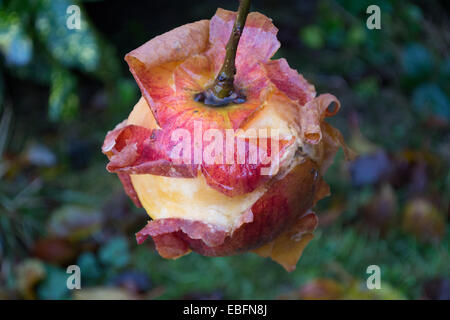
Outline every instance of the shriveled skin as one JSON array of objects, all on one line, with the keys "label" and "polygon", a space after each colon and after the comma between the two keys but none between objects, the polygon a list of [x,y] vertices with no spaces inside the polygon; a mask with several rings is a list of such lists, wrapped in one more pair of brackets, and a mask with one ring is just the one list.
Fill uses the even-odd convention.
[{"label": "shriveled skin", "polygon": [[[320,177],[317,165],[311,159],[306,159],[296,166],[282,179],[274,182],[268,186],[268,190],[255,202],[247,209],[240,213],[236,226],[231,230],[225,225],[205,222],[205,219],[197,220],[178,218],[160,218],[150,221],[145,228],[136,235],[139,243],[143,242],[148,236],[152,236],[159,254],[166,258],[176,258],[186,254],[192,250],[204,255],[213,256],[221,256],[235,254],[256,248],[264,244],[270,245],[271,241],[277,244],[262,252],[256,252],[266,256],[271,256],[288,270],[292,271],[306,243],[312,238],[312,232],[317,224],[317,218],[312,212],[300,219],[315,202],[321,197],[325,196],[328,190],[326,185]],[[130,125],[144,126],[150,129],[157,126],[148,113],[145,101],[141,100],[134,108],[127,121]],[[141,192],[141,197],[145,197],[145,193],[140,185],[136,185],[138,178],[157,180],[145,175],[132,175],[132,180]],[[145,206],[150,215],[155,218],[159,215],[152,208]],[[294,232],[300,236],[295,237],[283,235],[283,230],[288,230],[290,235]],[[183,184],[184,178],[175,178],[179,187]],[[179,204],[189,208],[189,198]],[[239,198],[229,198],[228,203],[236,201],[242,203]],[[164,200],[160,194],[156,202],[164,204]],[[210,197],[209,192],[218,192],[211,190],[204,190],[205,196]],[[177,197],[176,193],[166,196]],[[279,257],[281,251],[284,255]]]},{"label": "shriveled skin", "polygon": [[284,178],[274,183],[269,189],[251,208],[251,213],[247,213],[253,216],[253,221],[245,223],[231,234],[227,236],[222,244],[214,247],[208,247],[200,240],[191,240],[188,235],[184,235],[184,240],[188,242],[190,247],[195,251],[203,255],[212,256],[219,256],[240,253],[256,248],[276,238],[284,230],[306,212],[313,204],[314,195],[319,184],[320,177],[317,169],[311,160],[307,160],[303,163],[298,165]]},{"label": "shriveled skin", "polygon": [[[298,219],[319,199],[326,195],[328,191],[327,186],[320,177],[317,164],[309,159],[305,159],[287,174],[283,179],[276,181],[268,187],[268,191],[264,192],[255,203],[239,213],[237,224],[232,230],[226,225],[206,222],[207,219],[197,220],[178,218],[158,218],[158,209],[153,205],[147,204],[145,187],[140,183],[141,179],[147,180],[152,183],[151,187],[157,190],[164,187],[160,183],[154,184],[159,178],[146,175],[132,175],[131,179],[138,191],[146,209],[155,220],[150,221],[146,227],[137,234],[138,243],[142,243],[148,236],[152,236],[158,251],[164,258],[174,258],[184,255],[192,250],[204,255],[219,256],[234,254],[256,248],[273,240],[277,244],[272,251],[265,251],[264,256],[270,256],[289,270],[293,270],[294,266],[307,242],[312,238],[312,233],[317,223],[317,218],[313,213],[309,213],[309,217],[314,216],[314,219]],[[127,120],[129,125],[150,129],[155,129],[157,125],[149,112],[145,101],[141,99],[135,107]],[[167,196],[181,201],[180,206],[173,214],[178,214],[182,207],[190,208],[190,199],[179,199],[176,191],[167,195],[167,189],[153,201],[158,205],[164,205]],[[294,231],[301,235],[290,241],[282,234],[279,241],[277,236],[287,229],[292,233],[291,225],[297,226]],[[212,189],[207,191],[208,186],[202,186],[206,189],[200,193],[217,205],[221,202],[210,193],[218,193]],[[243,200],[238,197],[233,197],[226,201],[228,208],[231,203],[243,204]],[[180,191],[184,183],[185,178],[173,178]],[[193,208],[187,213],[192,215],[198,211]],[[132,184],[129,193],[136,194]],[[281,258],[276,255],[280,252],[284,254]],[[194,198],[195,204],[201,200]],[[273,122],[278,117],[272,117]],[[209,220],[213,218],[211,212]],[[169,204],[175,200],[169,200]],[[311,221],[315,222],[311,227]],[[269,253],[273,251],[273,256]]]},{"label": "shriveled skin", "polygon": [[[138,196],[142,204],[152,218],[157,219],[172,217],[173,218],[183,218],[193,220],[199,220],[219,226],[226,231],[231,231],[239,222],[239,216],[250,209],[257,199],[263,195],[268,187],[263,185],[249,193],[241,194],[231,197],[209,186],[203,174],[191,178],[181,177],[174,178],[161,175],[139,174],[130,174],[130,180],[137,192],[129,190]],[[150,130],[157,128],[145,100],[141,99],[130,114],[127,120],[128,127],[146,128]],[[272,114],[272,121],[276,121],[278,116]],[[284,162],[292,161],[291,157]],[[282,162],[281,166],[286,165]],[[296,146],[290,146],[291,149]]]},{"label": "shriveled skin", "polygon": [[[137,234],[138,243],[142,243],[148,236],[152,236],[159,254],[166,258],[175,258],[185,254],[192,250],[207,256],[221,256],[240,253],[256,248],[273,240],[285,230],[299,220],[314,203],[314,197],[320,185],[320,176],[316,166],[310,159],[305,161],[294,168],[282,179],[272,184],[269,189],[242,217],[242,225],[231,233],[218,226],[197,221],[181,219],[159,219],[149,222],[146,227]],[[308,230],[314,229],[315,227],[308,226]]]},{"label": "shriveled skin", "polygon": [[[288,271],[294,270],[297,262],[306,245],[313,237],[312,233],[317,225],[317,218],[314,213],[305,214],[318,200],[328,194],[328,187],[320,177],[319,169],[325,170],[337,149],[342,144],[342,138],[338,132],[330,126],[324,124],[322,130],[324,134],[322,143],[312,147],[311,154],[315,161],[307,159],[291,170],[287,176],[271,185],[268,191],[263,194],[251,207],[240,215],[237,227],[231,230],[225,226],[205,222],[201,220],[190,220],[179,218],[170,218],[151,220],[145,228],[136,235],[139,243],[143,242],[148,236],[152,236],[158,251],[163,258],[176,258],[186,254],[192,250],[204,255],[213,256],[219,256],[235,254],[254,249],[256,253],[265,257],[270,257],[279,263]],[[135,107],[126,122],[119,126],[119,130],[124,127],[151,130],[158,127],[155,120],[149,111],[146,101],[141,99]],[[127,193],[137,205],[141,207],[141,202],[133,184],[133,178],[127,173],[118,173]],[[265,122],[261,114],[260,119],[256,118],[247,126]],[[128,143],[140,135],[125,135]],[[146,207],[150,215],[155,218],[157,212]],[[180,186],[184,178],[174,178]],[[152,170],[161,170],[162,166],[154,166]],[[278,118],[269,113],[272,122]],[[232,197],[229,201],[240,201],[237,197]],[[139,175],[131,174],[135,177],[148,176],[148,174]],[[155,201],[164,203],[162,197]],[[117,140],[117,135],[113,132],[113,137]]]},{"label": "shriveled skin", "polygon": [[[186,166],[175,165],[169,154],[176,143],[171,139],[174,131],[183,128],[194,138],[196,126],[202,136],[209,129],[218,129],[225,136],[225,129],[247,129],[250,123],[262,118],[269,119],[267,111],[271,106],[277,105],[278,112],[284,112],[295,132],[296,138],[301,137],[312,143],[318,143],[321,137],[320,124],[324,117],[333,115],[339,108],[339,104],[332,113],[328,111],[328,104],[338,101],[330,94],[327,103],[317,103],[325,99],[315,98],[315,89],[296,71],[289,67],[285,59],[269,60],[279,47],[279,43],[276,37],[277,29],[266,16],[255,12],[249,14],[237,51],[236,62],[237,72],[234,85],[246,95],[246,102],[239,104],[233,104],[220,108],[212,108],[194,100],[194,96],[212,83],[225,55],[225,46],[235,18],[235,12],[218,9],[216,15],[209,21],[201,21],[183,26],[155,38],[126,55],[126,59],[158,126],[156,130],[144,130],[136,127],[120,128],[121,132],[115,132],[117,143],[103,149],[110,156],[111,161],[107,168],[112,172],[131,173],[144,173],[183,177],[194,177],[201,171],[210,186],[230,196],[234,196],[251,192],[267,181],[267,176],[260,175],[262,163],[244,164],[221,165],[202,162]],[[282,148],[294,141],[280,139]],[[194,143],[192,143],[191,160],[195,159]],[[291,133],[281,130],[285,137]],[[284,150],[280,150],[280,159]]]},{"label": "shriveled skin", "polygon": [[[317,97],[314,87],[295,70],[291,69],[285,59],[270,60],[280,45],[276,37],[277,29],[269,18],[259,13],[250,13],[237,49],[235,87],[247,97],[244,103],[212,108],[194,100],[195,95],[211,85],[224,60],[226,44],[236,17],[236,12],[219,9],[211,20],[204,20],[182,26],[155,38],[127,54],[125,58],[143,96],[127,119],[107,134],[102,149],[109,159],[107,170],[118,174],[126,192],[137,206],[143,206],[153,219],[136,236],[139,244],[151,235],[160,255],[166,258],[177,258],[193,250],[203,255],[214,256],[229,255],[251,250],[264,257],[271,257],[287,270],[292,271],[317,225],[317,216],[309,210],[320,199],[330,193],[328,187],[321,177],[331,163],[338,148],[343,147],[347,157],[352,156],[338,131],[323,120],[337,113],[340,107],[339,101],[332,94],[323,94]],[[225,162],[226,146],[216,150],[215,155],[221,164],[196,161],[196,143],[191,143],[187,154],[183,154],[182,161],[172,153],[178,142],[172,136],[181,128],[193,138],[198,132],[202,138],[209,129],[215,129],[225,137],[229,128],[239,132],[231,138],[235,145],[244,138],[245,150],[255,147],[270,157],[272,153],[272,142],[278,142],[279,150],[274,159],[276,163],[249,162],[249,151],[244,154],[246,161],[242,164],[237,161],[235,152],[232,163]],[[252,140],[244,129],[277,129],[280,134]],[[191,196],[188,185],[196,190]],[[268,174],[262,174],[262,169],[270,169]]]},{"label": "shriveled skin", "polygon": [[294,271],[296,265],[309,241],[313,239],[313,233],[318,223],[318,218],[313,212],[309,212],[298,219],[281,234],[272,241],[252,251],[263,257],[269,257],[283,266],[288,271]]},{"label": "shriveled skin", "polygon": [[[251,157],[250,150],[253,144],[259,154],[258,148],[265,147],[264,153],[268,158],[272,157],[272,140],[276,140],[279,150],[275,157],[282,159],[288,148],[294,144],[295,138],[289,128],[285,127],[285,134],[275,138],[268,137],[264,138],[260,137],[253,139],[237,135],[231,138],[235,149],[239,143],[243,143],[245,160],[243,164],[238,163],[239,154],[235,150],[231,164],[225,162],[227,143],[223,142],[221,157],[218,162],[224,164],[207,163],[203,162],[199,164],[191,162],[195,159],[194,140],[191,145],[190,160],[180,162],[172,157],[172,152],[179,142],[172,137],[172,131],[166,131],[159,128],[149,110],[146,101],[141,99],[135,107],[128,120],[120,124],[113,130],[108,133],[102,149],[104,153],[108,155],[110,161],[107,166],[108,171],[124,174],[148,174],[172,177],[195,178],[200,172],[211,187],[231,197],[246,194],[252,192],[271,178],[270,176],[261,174],[261,168],[270,168],[275,162],[265,163],[258,157],[256,162],[249,161]],[[272,114],[267,115],[273,119],[278,119]],[[244,130],[248,129],[249,125],[245,125]],[[269,110],[270,103],[266,109]],[[200,129],[200,134],[204,135]],[[228,133],[224,133],[224,138]],[[195,136],[194,132],[191,137]]]}]

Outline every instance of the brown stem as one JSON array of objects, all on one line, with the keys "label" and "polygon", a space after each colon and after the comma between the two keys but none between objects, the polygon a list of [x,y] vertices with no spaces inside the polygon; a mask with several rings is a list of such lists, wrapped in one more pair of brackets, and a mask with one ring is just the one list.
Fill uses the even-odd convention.
[{"label": "brown stem", "polygon": [[201,101],[208,105],[221,106],[227,105],[229,103],[241,103],[245,101],[245,97],[235,90],[234,83],[234,78],[236,71],[235,61],[238,44],[244,28],[247,16],[249,12],[251,0],[241,0],[236,18],[230,37],[226,46],[226,53],[224,62],[212,86],[195,97],[196,101]]}]

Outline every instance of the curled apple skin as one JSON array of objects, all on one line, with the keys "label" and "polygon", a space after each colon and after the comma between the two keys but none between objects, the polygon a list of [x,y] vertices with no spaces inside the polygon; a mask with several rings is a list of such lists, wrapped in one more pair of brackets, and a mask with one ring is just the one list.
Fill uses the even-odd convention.
[{"label": "curled apple skin", "polygon": [[[165,258],[177,258],[193,251],[206,256],[225,256],[252,251],[264,257],[270,257],[289,271],[293,270],[307,243],[311,240],[318,221],[317,216],[309,211],[317,201],[329,194],[329,188],[321,178],[331,163],[338,148],[342,147],[347,157],[352,157],[339,131],[323,121],[339,112],[340,104],[337,98],[330,94],[316,95],[315,88],[299,73],[290,67],[285,59],[272,59],[280,44],[276,37],[277,29],[269,18],[259,13],[250,13],[237,50],[235,85],[246,94],[246,101],[240,104],[219,109],[204,105],[192,97],[209,86],[223,63],[225,48],[237,13],[221,9],[211,18],[182,26],[154,38],[127,54],[125,58],[143,96],[125,121],[107,134],[101,151],[110,159],[107,170],[118,174],[126,192],[138,207],[144,207],[152,219],[136,236],[139,245],[151,236],[160,255]],[[215,129],[224,134],[227,129],[281,129],[279,160],[284,174],[260,175],[261,164],[211,165],[203,160],[199,163],[178,164],[170,154],[175,142],[170,138],[180,127],[195,138],[197,122],[202,122],[201,137],[208,129]],[[229,210],[228,199],[211,197],[207,204],[177,191],[202,186],[203,178],[207,187],[199,193],[210,195],[212,190],[242,206],[237,210]],[[185,210],[189,202],[201,203],[206,209],[216,199],[223,219],[233,216],[233,222],[211,219],[215,210],[198,212],[194,206]],[[168,185],[155,177],[174,179]],[[183,179],[192,179],[200,184],[182,183]],[[194,149],[186,148],[195,155]]]},{"label": "curled apple skin", "polygon": [[[304,216],[313,205],[322,182],[318,169],[313,161],[307,159],[302,163],[298,164],[283,178],[273,183],[260,199],[255,202],[249,211],[242,216],[242,224],[231,233],[229,233],[217,226],[197,221],[174,218],[153,220],[148,223],[146,227],[137,234],[137,239],[140,244],[150,235],[153,239],[160,255],[166,258],[175,258],[183,255],[192,250],[202,255],[209,256],[223,256],[237,254],[257,248],[273,240]],[[303,232],[312,232],[317,224],[317,217],[311,213],[305,224]]]}]

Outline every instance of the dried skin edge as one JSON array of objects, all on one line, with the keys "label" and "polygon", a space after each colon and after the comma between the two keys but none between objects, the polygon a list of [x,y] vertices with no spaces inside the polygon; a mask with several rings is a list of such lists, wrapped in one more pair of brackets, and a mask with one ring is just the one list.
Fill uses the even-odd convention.
[{"label": "dried skin edge", "polygon": [[[310,86],[295,70],[290,69],[285,59],[267,62],[267,71],[273,87],[283,94],[290,101],[284,105],[292,103],[299,110],[299,115],[293,114],[291,118],[299,119],[299,123],[290,123],[284,127],[289,129],[282,133],[288,135],[291,128],[295,127],[294,134],[299,142],[295,147],[304,147],[321,168],[322,173],[330,162],[331,158],[338,146],[344,143],[338,131],[322,123],[324,118],[337,112],[338,107],[332,112],[328,110],[329,101],[339,102],[333,95],[324,95],[314,98],[315,94],[314,87]],[[173,62],[177,64],[181,61],[204,51],[209,47],[208,40],[211,36],[209,28],[223,22],[229,28],[234,18],[234,13],[219,9],[211,22],[204,20],[177,28],[150,41],[127,55],[126,59],[149,104],[155,103],[134,70],[144,69],[144,75],[152,68]],[[302,218],[290,229],[268,244],[261,248],[260,253],[271,257],[282,264],[287,269],[292,268],[293,262],[303,249],[311,232],[305,232],[303,238],[294,245],[287,246],[291,237],[284,234],[297,234],[307,227],[299,223],[306,220]],[[186,185],[186,190],[195,189],[202,191],[210,189],[202,180],[202,176],[192,179],[161,177],[157,178],[168,181],[151,181],[154,176],[146,175],[130,175],[121,180],[128,185],[130,179],[136,193],[126,191],[132,197],[140,197],[135,202],[143,202],[148,212],[159,211],[148,209],[148,201],[143,195],[139,196],[139,192],[157,185],[162,186],[167,182],[174,185],[167,189],[168,201],[174,202],[176,184],[173,180],[195,182],[195,187]],[[280,45],[276,39],[276,29],[267,17],[255,12],[250,20],[255,30],[255,41],[252,45],[252,36],[248,35],[248,46],[246,42],[240,47],[249,48],[260,43],[259,38],[272,37],[271,44],[267,49],[267,60]],[[236,199],[236,218],[232,213],[228,221],[210,220],[212,225],[227,226],[229,230],[237,227],[229,222],[236,221],[238,216],[245,216],[245,207],[251,207],[255,203],[253,197],[258,199],[265,190],[254,190],[255,195],[251,193],[243,195],[244,199]],[[178,237],[158,236],[158,244],[170,249],[170,242],[176,241],[172,248],[177,251],[166,255],[174,256],[185,251],[186,241],[180,241],[183,233]],[[157,128],[158,124],[150,112],[142,116],[133,111],[127,123],[146,127]],[[249,117],[244,125],[248,127],[263,127],[268,125],[266,119],[269,109],[260,108]],[[315,193],[313,203],[329,192],[325,184],[321,181]],[[220,250],[214,249],[210,252],[200,245],[196,250],[203,254],[220,254]],[[243,59],[237,63],[241,72],[251,63],[244,62],[246,56],[242,55]],[[213,216],[209,213],[195,218],[207,221]],[[148,110],[148,106],[140,101],[138,105]],[[194,203],[201,203],[200,199],[192,199]],[[230,213],[230,209],[226,207],[223,213]],[[216,199],[210,203],[217,204],[220,199]],[[167,211],[179,212],[180,208]],[[225,197],[219,191],[216,196]],[[195,243],[190,243],[190,247],[196,247]],[[191,198],[188,191],[184,196]],[[304,91],[306,95],[296,95]],[[140,183],[140,179],[150,183]],[[171,212],[166,212],[166,216],[171,216]],[[302,140],[306,141],[308,145],[303,145]],[[222,199],[230,201],[230,197]],[[179,214],[185,218],[186,214]],[[220,49],[211,52],[220,52]],[[331,147],[328,151],[326,145]],[[160,217],[155,219],[165,220]],[[161,207],[167,208],[166,204]],[[298,139],[299,134],[303,135]]]}]

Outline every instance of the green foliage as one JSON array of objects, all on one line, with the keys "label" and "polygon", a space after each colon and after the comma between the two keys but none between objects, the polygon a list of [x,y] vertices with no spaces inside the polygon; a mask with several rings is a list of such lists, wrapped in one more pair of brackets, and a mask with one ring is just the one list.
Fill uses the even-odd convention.
[{"label": "green foliage", "polygon": [[54,121],[65,120],[73,120],[78,113],[79,109],[79,98],[77,92],[77,79],[64,69],[55,67],[51,75],[51,90],[49,100],[49,109],[48,111],[50,120]]},{"label": "green foliage", "polygon": [[[19,2],[10,1],[0,13],[0,51],[5,57],[6,68],[13,70],[20,77],[49,85],[50,89],[48,108],[49,119],[53,121],[64,121],[73,120],[79,112],[79,95],[77,91],[77,77],[72,71],[78,70],[102,81],[111,86],[115,86],[115,79],[119,76],[118,60],[113,49],[96,31],[84,14],[80,14],[81,22],[81,29],[70,30],[66,25],[66,20],[69,16],[66,12],[67,7],[73,4],[73,1],[63,0],[54,1],[48,0],[41,0],[35,1],[28,0]],[[111,87],[112,92],[117,91]],[[81,6],[78,2],[74,3]]]},{"label": "green foliage", "polygon": [[66,284],[68,276],[64,270],[51,266],[46,266],[46,273],[47,275],[43,282],[38,285],[37,292],[39,299],[52,300],[56,300],[65,299],[69,298],[70,294],[70,290],[68,289]]},{"label": "green foliage", "polygon": [[0,71],[0,112],[4,111],[3,110],[4,91],[4,84],[3,75]]},{"label": "green foliage", "polygon": [[367,77],[359,82],[359,83],[355,85],[355,89],[357,94],[361,96],[361,98],[366,99],[375,98],[379,91],[379,86],[377,82],[377,79],[373,77]]},{"label": "green foliage", "polygon": [[324,42],[323,36],[321,31],[319,27],[315,26],[310,26],[305,28],[301,31],[301,35],[302,39],[308,47],[315,49],[319,49],[323,46]]},{"label": "green foliage", "polygon": [[86,72],[94,72],[99,64],[100,56],[100,49],[98,41],[91,27],[86,19],[81,14],[81,30],[75,29],[71,30],[67,28],[66,23],[67,16],[66,10],[72,3],[72,1],[64,0],[55,1],[47,0],[41,0],[38,6],[34,23],[39,39],[43,42],[53,58],[64,66],[76,68]]},{"label": "green foliage", "polygon": [[421,45],[416,43],[417,44],[411,44],[405,47],[402,52],[402,57],[401,59],[405,74],[410,77],[415,78],[419,78],[428,76],[432,72],[434,65],[433,58],[428,49]]},{"label": "green foliage", "polygon": [[0,51],[5,55],[6,64],[14,66],[20,66],[28,64],[32,58],[33,52],[33,45],[32,41],[25,31],[21,23],[19,16],[14,12],[0,11]]},{"label": "green foliage", "polygon": [[437,84],[433,83],[424,83],[415,88],[413,92],[412,101],[413,99],[413,105],[417,111],[421,114],[430,115],[437,115],[445,118],[450,119],[450,103],[449,99],[445,93],[441,89]]},{"label": "green foliage", "polygon": [[124,267],[129,263],[130,257],[129,249],[127,240],[121,237],[119,237],[111,240],[100,249],[99,254],[99,258],[102,264],[117,270]]},{"label": "green foliage", "polygon": [[98,280],[102,278],[102,269],[96,258],[94,254],[90,252],[85,252],[79,256],[78,261],[77,259],[77,264],[83,272],[82,277],[83,282],[82,287],[91,285],[96,284]]}]

